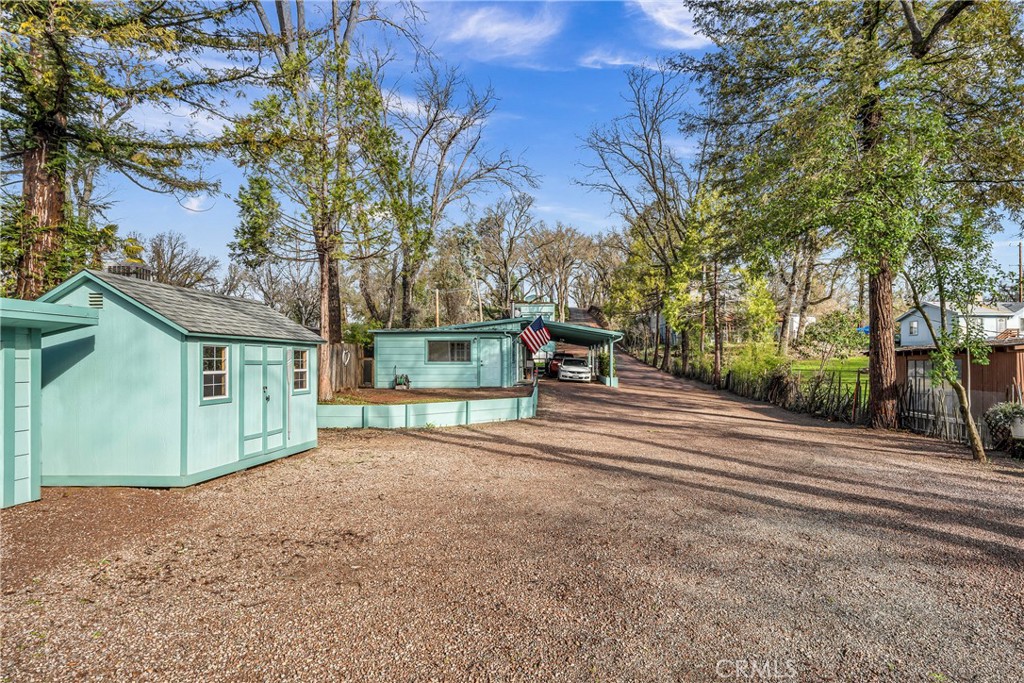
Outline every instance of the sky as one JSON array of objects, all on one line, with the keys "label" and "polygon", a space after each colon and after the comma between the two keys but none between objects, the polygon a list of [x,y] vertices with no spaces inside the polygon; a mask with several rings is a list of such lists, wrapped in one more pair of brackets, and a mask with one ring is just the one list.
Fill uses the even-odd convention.
[{"label": "sky", "polygon": [[[458,65],[476,88],[492,87],[498,99],[496,111],[486,129],[485,140],[494,150],[506,148],[533,169],[539,178],[539,186],[533,190],[536,216],[550,223],[561,221],[589,233],[617,228],[621,223],[606,198],[578,184],[586,178],[588,155],[581,141],[594,126],[606,124],[627,109],[622,95],[626,82],[625,70],[634,65],[650,64],[683,52],[697,56],[710,47],[708,41],[693,30],[691,19],[680,3],[643,0],[571,2],[428,2],[418,3],[426,16],[421,28],[423,39],[443,61]],[[221,182],[220,195],[183,198],[148,193],[112,178],[110,190],[117,203],[107,217],[120,226],[122,234],[135,231],[147,236],[168,230],[182,232],[193,245],[225,262],[238,216],[233,198],[241,181],[241,174],[228,160],[216,160],[207,167],[206,175]],[[1005,268],[1016,267],[1018,227],[1007,222],[995,246],[996,259]],[[388,67],[392,85],[402,94],[411,94],[414,62],[407,52]]]}]

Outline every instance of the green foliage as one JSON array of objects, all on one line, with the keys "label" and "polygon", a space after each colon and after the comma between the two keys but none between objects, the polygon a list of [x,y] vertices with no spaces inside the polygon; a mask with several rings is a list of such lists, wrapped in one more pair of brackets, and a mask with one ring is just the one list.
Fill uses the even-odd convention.
[{"label": "green foliage", "polygon": [[374,337],[369,330],[379,329],[379,324],[374,321],[369,323],[349,323],[343,327],[342,334],[342,340],[347,343],[352,343],[364,345],[372,345],[374,341]]},{"label": "green foliage", "polygon": [[608,352],[603,351],[598,354],[597,363],[598,366],[597,373],[602,376],[607,377],[615,377],[615,369],[614,364]]},{"label": "green foliage", "polygon": [[786,366],[787,359],[777,353],[775,346],[772,342],[753,342],[734,346],[730,349],[726,361],[726,370],[753,376],[772,373],[777,369]]},{"label": "green foliage", "polygon": [[858,319],[855,313],[838,310],[826,314],[815,322],[808,325],[801,340],[801,345],[820,359],[819,371],[823,371],[827,363],[834,358],[845,358],[857,350],[866,348],[867,336],[857,330]]},{"label": "green foliage", "polygon": [[741,274],[744,292],[736,317],[738,326],[746,338],[753,342],[758,343],[771,342],[774,333],[777,313],[775,302],[764,277],[755,274],[749,269],[742,269]]},{"label": "green foliage", "polygon": [[235,240],[229,244],[231,258],[249,268],[258,268],[267,262],[273,255],[274,246],[279,246],[280,235],[281,207],[274,194],[269,180],[265,176],[255,175],[247,178],[244,186],[240,187],[236,201],[239,211],[239,224],[235,230]]},{"label": "green foliage", "polygon": [[[242,1],[210,5],[187,2],[96,2],[67,0],[59,2],[13,2],[2,5],[4,33],[0,53],[4,84],[0,125],[4,131],[4,172],[21,178],[7,187],[19,187],[25,197],[44,198],[15,210],[7,193],[3,215],[4,250],[0,257],[4,287],[23,261],[33,265],[17,276],[32,283],[25,291],[36,293],[60,281],[78,268],[91,264],[116,245],[115,227],[99,219],[102,206],[91,198],[98,173],[120,174],[138,186],[158,192],[190,194],[214,190],[217,184],[201,176],[202,155],[217,148],[215,142],[198,134],[192,126],[183,131],[147,129],[128,113],[141,106],[168,112],[181,105],[195,112],[211,112],[221,107],[216,97],[226,83],[240,82],[254,72],[247,33],[232,22],[248,5]],[[202,58],[218,50],[233,66],[212,69]],[[71,192],[72,184],[82,182],[81,191]],[[78,202],[77,206],[64,206],[67,199]]]}]

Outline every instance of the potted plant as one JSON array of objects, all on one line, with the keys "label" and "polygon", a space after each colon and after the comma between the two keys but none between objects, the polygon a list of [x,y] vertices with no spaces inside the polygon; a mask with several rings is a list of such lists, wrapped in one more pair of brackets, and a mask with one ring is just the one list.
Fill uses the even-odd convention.
[{"label": "potted plant", "polygon": [[411,388],[411,384],[409,376],[407,374],[395,375],[394,388],[400,390],[407,390]]},{"label": "potted plant", "polygon": [[994,405],[985,413],[984,418],[988,428],[995,447],[1003,449],[1014,455],[1024,454],[1024,404],[1012,402],[1002,402]]}]

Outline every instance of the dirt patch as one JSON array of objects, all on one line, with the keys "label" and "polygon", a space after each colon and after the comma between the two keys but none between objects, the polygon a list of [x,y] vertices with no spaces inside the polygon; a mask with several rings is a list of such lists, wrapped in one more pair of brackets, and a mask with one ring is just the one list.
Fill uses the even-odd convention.
[{"label": "dirt patch", "polygon": [[186,526],[194,508],[189,493],[180,489],[165,489],[43,487],[42,500],[0,511],[0,589],[5,593],[28,584],[53,567],[88,562],[100,562],[123,545]]},{"label": "dirt patch", "polygon": [[338,393],[333,401],[327,402],[331,404],[354,405],[383,405],[492,399],[520,397],[529,396],[532,392],[532,385],[523,385],[510,388],[432,389],[395,390],[391,389],[352,389]]}]

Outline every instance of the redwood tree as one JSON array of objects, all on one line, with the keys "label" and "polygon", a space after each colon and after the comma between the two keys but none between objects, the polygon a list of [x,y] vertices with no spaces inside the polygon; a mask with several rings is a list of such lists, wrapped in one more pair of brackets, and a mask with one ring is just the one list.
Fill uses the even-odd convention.
[{"label": "redwood tree", "polygon": [[[34,299],[82,265],[79,241],[91,238],[75,228],[78,215],[69,208],[69,170],[82,164],[119,174],[140,186],[158,192],[190,194],[211,190],[216,184],[201,178],[198,155],[209,143],[188,131],[175,133],[165,129],[154,133],[129,114],[113,120],[103,114],[112,106],[127,113],[143,105],[151,111],[186,106],[192,111],[214,111],[220,106],[215,97],[223,85],[246,78],[255,68],[244,66],[247,36],[231,27],[229,20],[242,10],[242,3],[228,2],[215,7],[185,2],[134,2],[100,3],[70,0],[3,3],[4,40],[0,44],[0,62],[3,68],[2,113],[5,170],[20,193],[5,196],[1,270],[3,288],[21,298]],[[203,57],[216,50],[233,51],[242,67],[210,68]]]}]

